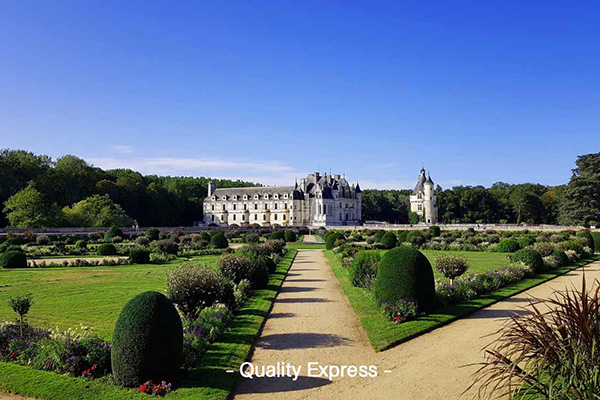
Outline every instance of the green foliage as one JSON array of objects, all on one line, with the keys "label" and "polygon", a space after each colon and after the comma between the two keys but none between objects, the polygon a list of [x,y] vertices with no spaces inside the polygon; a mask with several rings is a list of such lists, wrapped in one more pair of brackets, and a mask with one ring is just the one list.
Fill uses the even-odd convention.
[{"label": "green foliage", "polygon": [[375,242],[380,243],[384,235],[385,235],[386,231],[382,230],[378,230],[375,234],[374,236]]},{"label": "green foliage", "polygon": [[285,240],[285,232],[281,230],[275,230],[271,233],[270,238],[272,240]]},{"label": "green foliage", "polygon": [[375,250],[366,250],[358,252],[352,261],[348,269],[348,274],[353,285],[359,287],[370,288],[376,276],[379,263],[381,259],[380,251]]},{"label": "green foliage", "polygon": [[433,237],[439,237],[441,234],[441,230],[439,226],[431,226],[428,228],[429,234]]},{"label": "green foliage", "polygon": [[468,260],[464,257],[447,254],[443,254],[435,258],[434,264],[436,269],[443,275],[450,280],[451,284],[454,279],[464,274],[468,269]]},{"label": "green foliage", "polygon": [[132,248],[129,252],[129,258],[132,263],[137,264],[149,264],[150,262],[150,253],[147,249],[139,247],[134,247],[136,248]]},{"label": "green foliage", "polygon": [[498,243],[497,248],[498,253],[499,252],[508,253],[513,253],[519,250],[520,248],[519,244],[515,239],[509,238],[505,238],[507,239],[503,239]]},{"label": "green foliage", "polygon": [[204,231],[200,233],[202,240],[204,240],[210,242],[212,237],[208,232]]},{"label": "green foliage", "polygon": [[177,243],[170,239],[165,239],[157,241],[153,244],[157,249],[157,250],[164,254],[168,254],[177,255],[179,250],[179,247]]},{"label": "green foliage", "polygon": [[290,230],[286,230],[285,233],[285,238],[284,238],[286,242],[296,242],[297,239],[296,234],[294,231]]},{"label": "green foliage", "polygon": [[146,233],[147,238],[153,241],[159,240],[159,236],[160,232],[158,229],[153,227],[154,228],[150,228]]},{"label": "green foliage", "polygon": [[44,199],[42,193],[39,192],[31,182],[28,186],[11,196],[5,203],[4,211],[11,227],[20,228],[36,228],[54,226],[59,222],[59,213],[57,209],[47,204]]},{"label": "green foliage", "polygon": [[408,232],[404,230],[400,230],[396,232],[397,236],[397,242],[399,243],[403,243],[407,241],[407,236]]},{"label": "green foliage", "polygon": [[334,231],[330,231],[326,236],[325,240],[326,242],[326,247],[327,249],[331,249],[335,247],[336,243],[338,243],[339,240],[343,240],[344,238],[343,234],[340,232]]},{"label": "green foliage", "polygon": [[124,236],[123,232],[121,228],[117,226],[111,226],[106,232],[104,236],[104,241],[110,241],[115,237],[119,237],[123,238]]},{"label": "green foliage", "polygon": [[542,257],[534,249],[526,248],[519,250],[510,256],[511,261],[516,262],[521,262],[532,269],[534,272],[539,273],[544,271],[544,263]]},{"label": "green foliage", "polygon": [[117,254],[117,250],[114,244],[110,243],[102,243],[104,244],[100,244],[97,248],[97,253],[98,255],[107,256],[115,255]]},{"label": "green foliage", "polygon": [[395,304],[401,300],[408,300],[415,301],[420,312],[431,312],[435,304],[435,288],[433,270],[427,258],[418,250],[405,246],[400,246],[385,253],[379,265],[374,285],[374,295],[379,304]]},{"label": "green foliage", "polygon": [[125,212],[120,205],[114,203],[108,195],[101,196],[96,194],[86,198],[74,204],[70,207],[64,207],[62,211],[66,222],[69,226],[80,227],[94,227],[117,226],[131,226],[132,220]]},{"label": "green foliage", "polygon": [[211,239],[211,246],[217,249],[227,248],[229,245],[228,241],[225,237],[221,232],[217,232]]},{"label": "green foliage", "polygon": [[383,236],[381,240],[381,243],[385,249],[391,249],[397,246],[397,239],[396,235],[392,232],[391,231],[387,231]]},{"label": "green foliage", "polygon": [[569,183],[558,192],[559,202],[559,222],[562,224],[583,224],[592,220],[600,221],[600,153],[596,153],[579,156],[576,161],[577,168],[573,170],[573,174]]},{"label": "green foliage", "polygon": [[229,306],[233,304],[234,298],[232,283],[224,278],[219,271],[209,265],[184,263],[179,266],[167,275],[167,295],[183,314],[185,318],[189,320],[197,318],[198,314],[202,308],[207,307],[219,302]]},{"label": "green foliage", "polygon": [[406,240],[408,242],[414,245],[420,246],[421,245],[426,241],[425,235],[421,231],[415,230],[407,233]]},{"label": "green foliage", "polygon": [[250,280],[253,270],[253,264],[251,259],[247,257],[235,254],[225,254],[218,260],[217,265],[222,275],[236,284],[245,279]]},{"label": "green foliage", "polygon": [[79,249],[86,249],[87,247],[87,242],[84,240],[79,240],[75,243],[75,247]]},{"label": "green foliage", "polygon": [[418,213],[410,211],[408,215],[408,219],[410,224],[414,225],[419,223],[419,220],[420,218]]},{"label": "green foliage", "polygon": [[589,248],[594,249],[595,247],[595,242],[591,232],[586,230],[587,231],[582,231],[577,233],[577,237],[579,237],[585,239],[587,243],[586,246],[591,247]]},{"label": "green foliage", "polygon": [[569,265],[570,263],[569,259],[563,250],[557,249],[555,249],[552,254],[552,255],[557,262],[558,266],[560,267]]},{"label": "green foliage", "polygon": [[410,190],[376,190],[368,189],[361,192],[362,216],[363,220],[386,221],[392,223],[408,223],[409,199]]},{"label": "green foliage", "polygon": [[591,233],[594,241],[594,248],[596,252],[600,252],[600,231],[596,231]]},{"label": "green foliage", "polygon": [[535,243],[535,240],[533,239],[529,236],[521,236],[517,238],[517,242],[520,248],[523,248],[531,246]]},{"label": "green foliage", "polygon": [[15,268],[27,268],[27,258],[24,252],[19,251],[10,250],[0,254],[0,268],[12,269]]},{"label": "green foliage", "polygon": [[165,381],[172,382],[178,379],[183,361],[183,331],[181,319],[172,303],[162,294],[150,291],[139,294],[128,302],[123,309],[116,322],[113,337],[111,355],[113,376],[116,383],[128,387],[133,387],[150,380],[157,382]]}]

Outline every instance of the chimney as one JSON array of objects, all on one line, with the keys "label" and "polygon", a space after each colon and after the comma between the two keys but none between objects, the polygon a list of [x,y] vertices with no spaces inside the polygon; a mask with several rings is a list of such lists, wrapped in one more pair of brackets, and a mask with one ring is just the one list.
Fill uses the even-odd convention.
[{"label": "chimney", "polygon": [[216,187],[213,181],[210,181],[208,184],[208,196],[211,196],[215,191]]}]

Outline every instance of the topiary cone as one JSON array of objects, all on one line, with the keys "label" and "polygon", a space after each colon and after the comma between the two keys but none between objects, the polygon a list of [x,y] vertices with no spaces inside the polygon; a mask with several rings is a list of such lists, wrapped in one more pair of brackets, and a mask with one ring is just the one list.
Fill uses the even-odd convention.
[{"label": "topiary cone", "polygon": [[432,311],[435,305],[435,286],[433,270],[429,261],[420,251],[408,246],[400,246],[386,252],[382,258],[377,270],[377,274],[374,285],[374,292],[376,300],[380,303],[393,304],[400,300],[411,300],[416,302],[419,311],[426,312]]},{"label": "topiary cone", "polygon": [[123,308],[115,325],[111,352],[112,372],[116,383],[128,387],[135,387],[149,380],[157,382],[165,381],[170,383],[176,381],[180,372],[183,360],[183,330],[181,320],[173,304],[161,293],[151,291],[140,294],[131,299]]}]

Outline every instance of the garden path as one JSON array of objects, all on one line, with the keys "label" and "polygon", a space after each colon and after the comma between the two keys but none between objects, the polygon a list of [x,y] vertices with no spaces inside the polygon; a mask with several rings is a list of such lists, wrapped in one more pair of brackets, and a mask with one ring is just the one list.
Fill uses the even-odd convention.
[{"label": "garden path", "polygon": [[[476,367],[460,367],[482,361],[482,348],[491,342],[493,335],[512,313],[519,313],[530,297],[547,298],[556,289],[561,290],[570,285],[581,286],[583,269],[572,271],[551,281],[504,300],[478,312],[386,351],[375,353],[369,345],[358,320],[321,251],[316,249],[300,249],[265,324],[262,334],[255,347],[251,362],[258,366],[275,365],[282,362],[303,367],[297,381],[287,378],[241,378],[235,398],[239,400],[274,399],[457,399],[470,384]],[[325,378],[307,376],[308,362],[317,362],[321,365],[375,365],[378,369],[378,376],[373,378],[334,378],[332,382]],[[588,282],[600,278],[600,262],[596,262],[584,268]],[[474,393],[468,393],[462,398],[472,398]]]}]

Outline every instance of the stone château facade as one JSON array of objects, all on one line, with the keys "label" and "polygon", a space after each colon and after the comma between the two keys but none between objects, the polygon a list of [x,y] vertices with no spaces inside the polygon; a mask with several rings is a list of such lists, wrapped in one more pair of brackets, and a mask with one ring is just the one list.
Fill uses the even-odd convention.
[{"label": "stone ch\u00e2teau facade", "polygon": [[437,202],[434,191],[434,184],[431,179],[430,175],[426,177],[424,168],[422,168],[415,188],[410,196],[410,201],[411,211],[417,213],[419,216],[421,221],[430,224],[434,224],[438,222],[438,209]]},{"label": "stone ch\u00e2teau facade", "polygon": [[221,226],[326,226],[359,225],[361,220],[361,190],[359,184],[349,184],[344,177],[339,175],[323,174],[316,172],[302,179],[293,186],[277,187],[216,188],[213,182],[209,182],[208,195],[204,201],[204,221],[207,225],[214,224]]}]

